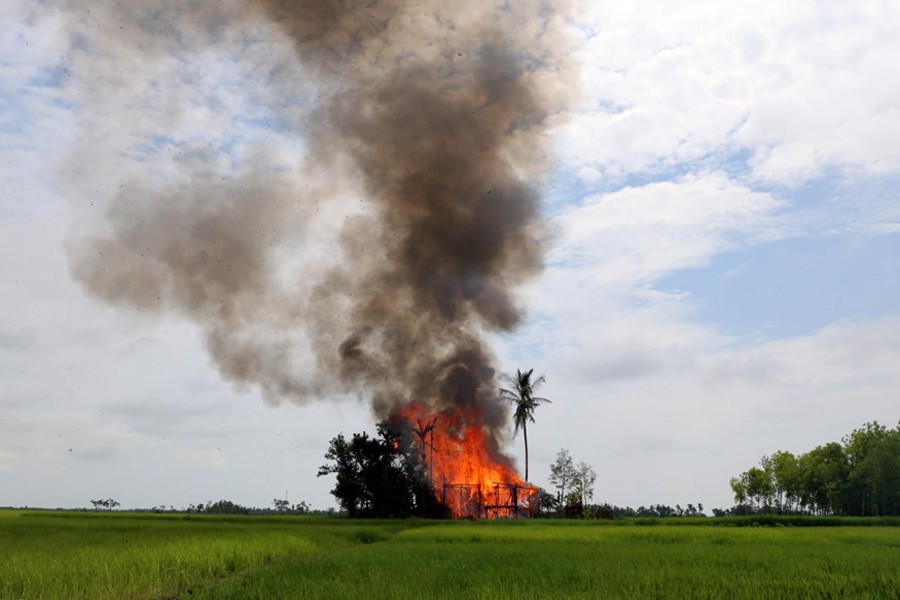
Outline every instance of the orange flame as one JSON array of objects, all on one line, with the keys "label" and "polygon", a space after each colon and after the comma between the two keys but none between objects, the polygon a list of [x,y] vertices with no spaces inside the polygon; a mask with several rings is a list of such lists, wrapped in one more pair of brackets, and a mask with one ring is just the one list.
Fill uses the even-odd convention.
[{"label": "orange flame", "polygon": [[[538,490],[520,477],[510,458],[501,452],[494,437],[485,429],[480,408],[474,406],[450,408],[437,412],[418,402],[397,410],[392,420],[405,422],[419,434],[414,440],[427,476],[431,481],[435,497],[447,507],[455,518],[482,518],[515,517],[532,513]],[[422,424],[433,424],[427,430]]]}]

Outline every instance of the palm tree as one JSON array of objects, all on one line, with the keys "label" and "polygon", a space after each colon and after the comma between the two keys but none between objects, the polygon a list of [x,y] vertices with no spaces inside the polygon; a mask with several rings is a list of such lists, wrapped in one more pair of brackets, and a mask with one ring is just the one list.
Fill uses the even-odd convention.
[{"label": "palm tree", "polygon": [[525,451],[525,480],[528,481],[529,462],[528,453],[527,422],[535,422],[533,415],[534,411],[538,404],[551,402],[550,400],[533,395],[536,389],[546,381],[543,374],[532,381],[533,368],[525,372],[517,370],[516,376],[502,375],[501,379],[510,386],[499,390],[501,397],[516,407],[513,415],[516,434],[521,427],[523,432]]}]

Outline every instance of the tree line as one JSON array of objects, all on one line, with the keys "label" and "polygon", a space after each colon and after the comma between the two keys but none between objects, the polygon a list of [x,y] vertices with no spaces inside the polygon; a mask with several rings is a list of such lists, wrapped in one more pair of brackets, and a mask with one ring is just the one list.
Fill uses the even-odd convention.
[{"label": "tree line", "polygon": [[[284,499],[277,499],[272,500],[273,508],[264,508],[242,505],[229,500],[207,501],[189,505],[186,509],[163,505],[146,508],[136,508],[128,509],[129,512],[143,512],[184,514],[199,513],[213,515],[268,515],[272,514],[293,515],[320,515],[333,516],[339,513],[332,508],[321,510],[312,509],[307,502],[303,501],[293,504]],[[90,501],[95,510],[113,510],[122,505],[117,501],[109,498]]]},{"label": "tree line", "polygon": [[764,513],[862,516],[900,516],[900,422],[895,429],[889,429],[875,421],[866,424],[843,437],[840,442],[830,442],[798,455],[782,450],[762,457],[758,466],[752,467],[729,481],[737,505],[732,513]]},{"label": "tree line", "polygon": [[[657,518],[680,517],[705,517],[703,504],[698,502],[696,505],[689,503],[684,507],[677,503],[674,507],[663,504],[652,504],[648,506],[641,506],[636,509],[631,507],[612,506],[611,510],[613,517],[648,517]],[[713,509],[714,512],[719,509]]]},{"label": "tree line", "polygon": [[213,515],[245,515],[284,514],[306,515],[312,512],[309,505],[304,501],[293,504],[284,499],[277,499],[272,500],[273,508],[249,507],[224,499],[215,502],[209,501],[203,503],[191,504],[187,510],[188,513],[201,513]]}]

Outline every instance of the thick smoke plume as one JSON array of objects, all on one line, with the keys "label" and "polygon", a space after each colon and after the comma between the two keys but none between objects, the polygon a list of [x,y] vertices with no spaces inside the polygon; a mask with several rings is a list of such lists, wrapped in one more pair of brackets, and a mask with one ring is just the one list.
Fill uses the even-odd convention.
[{"label": "thick smoke plume", "polygon": [[[71,2],[67,9],[74,26],[73,49],[96,67],[96,47],[112,48],[121,64],[145,64],[225,49],[238,32],[270,31],[275,38],[271,69],[272,108],[282,126],[303,141],[304,155],[295,178],[280,177],[250,165],[234,177],[212,176],[204,156],[176,156],[170,166],[175,174],[162,184],[149,174],[124,180],[102,216],[72,238],[69,251],[72,272],[88,291],[113,305],[183,314],[203,328],[213,361],[228,380],[260,388],[269,401],[304,401],[347,392],[370,398],[380,418],[413,401],[441,410],[453,405],[480,405],[489,430],[499,436],[507,412],[496,396],[495,365],[483,334],[513,330],[523,317],[513,291],[540,270],[542,260],[539,185],[546,163],[546,133],[565,96],[565,15],[561,3],[545,1],[257,0],[249,2],[208,1],[143,3],[132,6]],[[334,222],[320,218],[337,206],[348,206],[336,244],[316,249],[317,230]],[[130,80],[118,70],[117,87]],[[306,79],[299,95],[296,74]]]}]

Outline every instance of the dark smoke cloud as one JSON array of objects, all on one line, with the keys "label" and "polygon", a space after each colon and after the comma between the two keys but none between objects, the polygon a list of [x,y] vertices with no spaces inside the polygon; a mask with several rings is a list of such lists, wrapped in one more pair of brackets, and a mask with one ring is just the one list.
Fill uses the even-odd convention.
[{"label": "dark smoke cloud", "polygon": [[[561,107],[566,49],[563,3],[536,0],[456,2],[381,0],[211,1],[179,3],[68,4],[75,48],[92,57],[94,47],[112,48],[118,62],[144,62],[225,48],[244,32],[270,31],[318,91],[317,101],[293,96],[291,69],[272,60],[272,107],[308,148],[299,172],[304,184],[250,168],[231,179],[210,177],[206,162],[179,161],[179,184],[156,184],[149,178],[126,182],[111,201],[104,217],[74,237],[68,248],[72,273],[89,292],[116,306],[183,314],[203,328],[210,354],[224,376],[237,383],[259,386],[269,401],[303,401],[341,391],[370,398],[379,417],[410,401],[431,402],[436,408],[473,403],[484,405],[488,426],[500,432],[506,409],[497,402],[494,360],[482,337],[486,331],[512,331],[523,317],[513,291],[540,270],[542,229],[537,186],[547,162],[544,147],[548,124]],[[316,216],[321,205],[362,200],[362,209],[344,219],[333,261],[304,261],[303,244],[322,224]],[[102,59],[92,58],[84,63],[97,70]],[[296,266],[286,277],[283,262]]]}]

